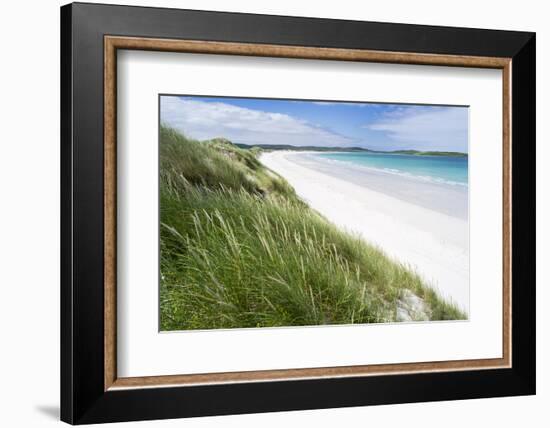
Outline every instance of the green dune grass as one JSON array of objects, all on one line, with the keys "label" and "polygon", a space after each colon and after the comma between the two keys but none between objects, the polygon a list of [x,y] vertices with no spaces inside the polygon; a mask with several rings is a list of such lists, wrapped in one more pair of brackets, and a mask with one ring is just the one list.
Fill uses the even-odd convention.
[{"label": "green dune grass", "polygon": [[[262,165],[257,158],[258,151],[241,149],[223,139],[201,142],[190,139],[169,128],[161,127],[160,140],[161,174],[160,178],[161,236],[161,250],[160,321],[162,330],[262,327],[389,322],[404,319],[442,320],[466,318],[454,305],[444,301],[412,271],[386,257],[382,251],[358,238],[342,231],[311,209],[297,197],[292,187],[282,178]],[[422,304],[410,306],[411,296]]]}]

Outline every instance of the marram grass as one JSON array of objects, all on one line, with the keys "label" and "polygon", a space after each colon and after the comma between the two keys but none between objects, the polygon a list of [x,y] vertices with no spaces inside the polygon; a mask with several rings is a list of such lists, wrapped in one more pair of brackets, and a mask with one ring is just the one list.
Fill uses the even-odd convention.
[{"label": "marram grass", "polygon": [[[386,257],[382,251],[358,238],[340,230],[300,200],[286,181],[263,166],[257,159],[255,151],[240,149],[223,139],[201,142],[190,139],[169,128],[162,127],[160,147],[161,159],[160,203],[161,209],[161,284],[160,288],[161,330],[174,330],[389,322],[398,320],[398,307],[403,308],[403,295],[407,290],[423,300],[425,308],[420,316],[433,320],[464,319],[465,315],[453,305],[444,301],[412,271]],[[413,320],[420,315],[412,311],[410,316]]]}]

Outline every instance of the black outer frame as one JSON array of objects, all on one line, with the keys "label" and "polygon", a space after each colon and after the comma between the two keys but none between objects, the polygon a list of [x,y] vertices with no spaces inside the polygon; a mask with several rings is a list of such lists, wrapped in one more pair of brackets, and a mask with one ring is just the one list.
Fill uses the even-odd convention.
[{"label": "black outer frame", "polygon": [[[535,394],[535,46],[535,33],[365,22],[153,8],[76,3],[61,7],[61,420],[77,424],[338,407]],[[103,194],[103,35],[109,35],[311,46],[441,54],[507,57],[512,59],[512,243],[512,369],[503,369],[343,378],[104,391]]]}]

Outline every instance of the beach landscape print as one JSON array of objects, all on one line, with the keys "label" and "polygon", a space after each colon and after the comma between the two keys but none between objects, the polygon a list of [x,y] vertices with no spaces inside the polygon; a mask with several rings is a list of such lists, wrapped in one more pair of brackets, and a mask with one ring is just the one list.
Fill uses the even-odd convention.
[{"label": "beach landscape print", "polygon": [[159,95],[160,205],[160,331],[214,329],[468,320],[469,312],[468,142],[468,107],[377,103],[167,95]]}]

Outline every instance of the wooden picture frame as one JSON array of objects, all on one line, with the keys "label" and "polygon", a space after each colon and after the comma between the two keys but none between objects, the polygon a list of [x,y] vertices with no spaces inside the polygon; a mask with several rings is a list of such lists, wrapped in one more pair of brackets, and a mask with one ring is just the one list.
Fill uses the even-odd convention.
[{"label": "wooden picture frame", "polygon": [[[83,4],[76,3],[61,8],[62,96],[62,211],[62,297],[61,308],[62,420],[73,424],[88,423],[391,403],[529,394],[535,393],[535,209],[535,35],[529,33],[238,14]],[[502,358],[432,362],[124,378],[116,375],[116,53],[118,49],[372,62],[454,66],[501,69],[503,77],[503,289]]]}]

